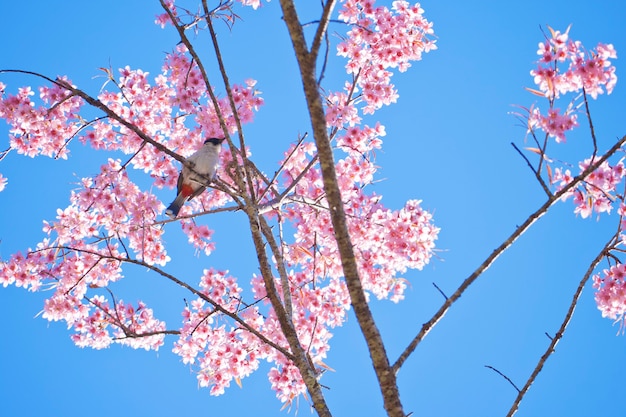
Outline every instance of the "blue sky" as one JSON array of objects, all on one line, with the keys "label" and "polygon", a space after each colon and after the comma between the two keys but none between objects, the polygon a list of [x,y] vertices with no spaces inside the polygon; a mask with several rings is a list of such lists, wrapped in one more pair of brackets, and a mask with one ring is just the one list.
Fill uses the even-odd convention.
[{"label": "blue sky", "polygon": [[[428,54],[409,71],[394,77],[400,96],[398,103],[375,114],[387,130],[383,150],[378,156],[380,182],[374,186],[388,207],[398,209],[409,199],[421,199],[441,229],[438,255],[424,271],[407,273],[411,285],[402,303],[374,302],[372,306],[391,355],[394,359],[443,301],[432,282],[449,294],[543,201],[542,191],[510,142],[523,146],[524,130],[510,114],[516,104],[530,106],[537,98],[523,90],[533,85],[530,75],[543,26],[563,30],[572,23],[570,34],[590,48],[598,42],[613,43],[619,56],[626,52],[625,5],[617,1],[574,3],[565,0],[513,2],[422,1],[428,19],[434,22],[439,49]],[[410,358],[398,377],[405,411],[427,416],[504,416],[517,392],[485,365],[495,366],[521,387],[549,342],[544,333],[555,333],[583,273],[614,229],[617,215],[583,220],[575,217],[571,203],[556,205],[465,294]],[[116,346],[102,351],[75,348],[64,325],[33,317],[41,310],[46,293],[31,294],[11,286],[0,291],[0,416],[64,416],[95,415],[172,416],[283,415],[262,369],[220,397],[210,397],[207,390],[198,388],[194,374],[170,351],[173,338],[156,354]],[[131,66],[158,75],[164,55],[179,41],[171,28],[163,30],[152,22],[160,10],[158,2],[110,0],[105,8],[102,3],[70,0],[63,2],[10,2],[2,7],[5,18],[0,29],[0,68],[20,68],[53,76],[66,74],[79,86],[95,94],[102,83],[98,68]],[[626,339],[597,311],[590,285],[584,292],[567,333],[520,407],[519,416],[613,416],[626,414],[619,388],[626,370]],[[240,10],[243,21],[220,35],[232,81],[255,78],[266,102],[247,131],[252,151],[263,169],[271,173],[286,146],[309,129],[292,51],[276,0],[256,11]],[[0,164],[0,170],[10,181],[0,198],[0,256],[4,259],[41,241],[41,220],[55,218],[57,207],[65,207],[75,178],[95,173],[108,155],[88,153],[76,142],[69,161],[32,160],[12,154]],[[362,338],[352,315],[346,325],[335,333],[327,364],[337,371],[324,376],[329,405],[336,415],[384,415]],[[215,219],[217,250],[209,259],[195,257],[174,228],[168,237],[174,267],[195,281],[203,267],[228,268],[233,275],[245,277],[257,271],[243,216]],[[128,270],[125,289],[148,301],[172,326],[178,318],[183,294],[143,270]],[[626,91],[620,78],[614,93],[590,104],[601,150],[626,133],[623,114]],[[585,129],[579,129],[559,151],[564,158],[583,158],[590,150]],[[0,80],[12,89],[39,81],[13,75],[1,75]],[[344,75],[340,60],[327,74],[328,83],[339,83]],[[6,125],[0,123],[0,149],[7,148]],[[309,415],[308,405],[302,401],[297,415]],[[616,62],[618,78],[623,74],[619,58]],[[169,203],[171,191],[158,194]]]}]

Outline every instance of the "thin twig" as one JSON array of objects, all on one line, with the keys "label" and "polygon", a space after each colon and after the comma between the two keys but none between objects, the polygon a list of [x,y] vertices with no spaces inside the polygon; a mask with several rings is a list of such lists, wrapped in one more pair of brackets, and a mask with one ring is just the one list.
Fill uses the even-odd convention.
[{"label": "thin twig", "polygon": [[512,380],[507,376],[497,369],[492,366],[488,365],[485,365],[485,367],[490,369],[497,373],[509,382],[518,392],[519,394],[520,390]]},{"label": "thin twig", "polygon": [[287,163],[299,148],[302,143],[306,138],[308,134],[306,133],[301,137],[299,137],[297,142],[293,149],[287,156],[284,161],[279,168],[274,174],[270,180],[269,178],[269,185],[265,188],[261,194],[257,199],[257,203],[263,200],[264,197],[267,193],[270,188],[270,185],[273,185],[280,174],[286,165]]},{"label": "thin twig", "polygon": [[592,161],[595,157],[597,153],[597,142],[594,127],[592,120],[592,118],[590,112],[589,105],[585,88],[583,87],[582,91],[586,114],[589,125],[593,146],[593,150]]},{"label": "thin twig", "polygon": [[[237,133],[239,138],[239,142],[240,156],[243,162],[243,168],[248,186],[248,190],[251,200],[255,201],[255,193],[253,177],[249,167],[242,124],[238,112],[232,92],[232,88],[223,60],[216,33],[213,27],[212,19],[210,13],[206,0],[202,0],[202,4],[205,12],[205,19],[211,38],[223,82],[237,129]],[[241,169],[239,166],[237,170]]]},{"label": "thin twig", "polygon": [[444,298],[445,299],[447,300],[448,298],[448,296],[439,288],[435,282],[432,282],[432,284],[440,293]]},{"label": "thin twig", "polygon": [[11,146],[5,150],[1,152],[0,153],[0,161],[2,161],[9,153],[13,148]]},{"label": "thin twig", "polygon": [[[549,188],[543,179],[540,174],[533,166],[529,160],[523,152],[519,149],[515,143],[511,142],[511,144],[518,153],[526,162],[529,167],[533,172],[536,178],[539,182],[547,196],[550,197],[552,194]],[[539,158],[544,158],[543,153]]]},{"label": "thin twig", "polygon": [[265,217],[259,216],[260,229],[269,245],[272,253],[275,259],[275,264],[278,271],[281,284],[281,287],[283,298],[284,309],[288,319],[293,327],[293,307],[288,274],[286,269],[282,249],[282,244],[279,246]]}]

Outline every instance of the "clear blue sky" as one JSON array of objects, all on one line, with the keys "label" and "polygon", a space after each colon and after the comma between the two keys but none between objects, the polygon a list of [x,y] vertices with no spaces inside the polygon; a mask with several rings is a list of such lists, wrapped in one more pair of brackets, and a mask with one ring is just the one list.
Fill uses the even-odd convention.
[{"label": "clear blue sky", "polygon": [[[422,199],[440,228],[439,255],[424,271],[406,274],[412,284],[403,303],[374,302],[372,306],[393,359],[443,301],[431,282],[449,293],[544,200],[526,165],[510,146],[511,140],[523,146],[524,131],[509,113],[513,104],[530,105],[536,98],[522,89],[532,85],[531,71],[543,25],[563,30],[572,23],[571,35],[591,49],[597,42],[614,43],[619,57],[626,53],[625,4],[617,1],[585,2],[531,0],[524,2],[423,1],[427,18],[434,22],[439,48],[395,79],[400,95],[399,103],[376,114],[387,130],[383,151],[378,156],[380,182],[375,186],[389,208],[400,208],[407,199]],[[615,226],[616,214],[597,221],[576,219],[570,203],[557,206],[541,220],[462,297],[406,364],[398,377],[405,410],[417,416],[504,416],[517,392],[502,378],[483,366],[491,364],[522,386],[549,342],[544,332],[555,333],[581,277]],[[190,416],[283,415],[262,370],[217,398],[197,386],[195,376],[171,351],[172,338],[157,354],[115,346],[102,351],[75,348],[64,325],[33,317],[41,310],[46,293],[33,294],[11,287],[0,290],[0,416]],[[162,30],[153,23],[159,2],[111,0],[105,3],[70,0],[63,2],[5,2],[0,33],[0,68],[16,68],[41,72],[50,76],[67,74],[75,84],[95,94],[102,83],[98,68],[111,65],[114,69],[128,65],[158,75],[163,57],[178,41],[173,29]],[[522,404],[518,416],[626,416],[621,387],[626,368],[626,339],[596,310],[590,285],[584,292],[570,328]],[[268,173],[297,134],[309,131],[292,53],[276,0],[257,11],[241,10],[242,21],[220,35],[233,82],[255,77],[266,103],[247,132],[253,154]],[[57,207],[66,207],[74,178],[95,173],[107,155],[87,153],[75,142],[71,161],[32,160],[13,154],[0,164],[0,170],[10,181],[0,196],[0,257],[5,258],[42,240],[41,220],[55,218]],[[337,371],[324,376],[329,405],[336,416],[376,416],[384,414],[364,345],[352,315],[345,327],[336,330],[327,364]],[[193,257],[193,250],[177,243],[183,236],[173,228],[168,236],[173,269],[183,267],[193,283],[204,267],[224,268],[243,278],[257,271],[243,218],[232,215],[215,221],[218,250],[209,259]],[[146,300],[172,326],[179,319],[183,293],[167,299],[175,289],[142,270],[128,270],[124,290]],[[624,114],[626,89],[621,78],[613,94],[591,104],[601,150],[626,133]],[[590,149],[582,128],[563,155],[584,155]],[[10,75],[0,77],[10,90],[39,81]],[[326,74],[329,82],[338,83],[345,73],[337,66]],[[7,148],[6,124],[0,124],[0,149]],[[298,416],[310,415],[308,405],[301,401]],[[618,78],[624,72],[620,58],[616,62]],[[171,191],[158,194],[169,202]]]}]

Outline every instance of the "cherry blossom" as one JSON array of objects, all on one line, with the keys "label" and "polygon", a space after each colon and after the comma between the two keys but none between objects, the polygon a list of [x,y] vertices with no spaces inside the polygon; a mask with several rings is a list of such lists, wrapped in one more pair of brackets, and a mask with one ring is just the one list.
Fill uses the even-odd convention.
[{"label": "cherry blossom", "polygon": [[[618,189],[625,177],[625,170],[623,161],[622,160],[612,165],[605,161],[594,171],[589,174],[581,185],[571,189],[562,196],[563,201],[573,196],[573,201],[576,206],[574,212],[583,218],[587,218],[594,213],[598,214],[611,212],[613,208],[614,202],[621,200],[620,193]],[[557,185],[557,189],[561,189],[573,181],[572,175],[569,169],[564,171],[558,167],[552,177],[552,183]],[[580,173],[586,170],[593,162],[590,157],[579,164]]]},{"label": "cherry blossom", "polygon": [[605,92],[611,93],[617,81],[615,69],[610,60],[616,58],[616,52],[613,45],[598,44],[595,50],[587,52],[580,41],[573,41],[569,39],[569,29],[563,33],[550,29],[551,37],[539,43],[537,68],[530,71],[539,90],[530,90],[538,94],[544,95],[549,101],[549,108],[546,115],[536,106],[531,107],[528,123],[529,130],[540,129],[559,142],[566,142],[565,133],[578,126],[575,101],[576,97],[569,102],[565,111],[555,107],[557,99],[562,98],[569,93],[578,93],[583,91],[594,99]]},{"label": "cherry blossom", "polygon": [[[566,139],[565,134],[578,126],[576,110],[582,105],[575,102],[583,96],[586,105],[587,96],[596,99],[600,94],[612,92],[617,80],[615,69],[610,60],[616,58],[616,52],[613,46],[599,43],[594,50],[586,51],[581,42],[569,40],[569,29],[563,33],[550,29],[551,37],[544,42],[539,43],[537,68],[530,71],[539,90],[530,90],[536,94],[544,96],[548,101],[549,109],[543,114],[537,106],[531,107],[528,118],[528,131],[543,130],[547,137],[554,137],[556,142],[564,143]],[[595,214],[599,217],[603,213],[611,213],[616,206],[620,220],[619,240],[610,249],[624,250],[618,247],[626,243],[626,222],[624,218],[626,211],[623,194],[625,171],[623,158],[617,161],[604,161],[584,178],[577,186],[571,188],[561,196],[562,201],[572,198],[575,213],[584,219]],[[624,330],[624,314],[626,310],[626,269],[617,256],[606,255],[611,263],[618,259],[617,263],[593,277],[596,304],[604,317],[620,322],[620,330]],[[561,166],[552,167],[558,164],[542,151],[541,156],[548,166],[550,183],[559,191],[573,183],[574,177],[571,169]],[[598,160],[594,152],[593,156],[578,163],[579,175],[584,173]],[[561,111],[556,104],[558,100],[564,100],[568,93],[575,93],[574,98],[570,100],[565,111]]]},{"label": "cherry blossom", "polygon": [[595,298],[597,305],[601,312],[602,316],[620,322],[620,330],[623,331],[624,327],[624,319],[626,311],[626,264],[618,263],[603,271],[593,277],[593,286],[596,290]]},{"label": "cherry blossom", "polygon": [[[212,395],[220,395],[234,382],[239,384],[265,361],[271,363],[268,378],[279,400],[288,404],[307,390],[299,371],[289,357],[290,348],[276,311],[269,299],[266,278],[278,288],[278,297],[287,305],[296,336],[319,376],[325,368],[334,328],[344,324],[350,304],[313,142],[302,140],[285,151],[273,181],[251,165],[251,149],[225,146],[220,155],[217,184],[185,205],[177,225],[163,219],[164,205],[154,192],[175,188],[181,160],[196,151],[206,138],[238,134],[255,116],[264,101],[254,79],[237,80],[225,88],[209,85],[188,46],[181,43],[166,55],[160,72],[154,75],[137,68],[103,69],[107,82],[93,99],[108,110],[107,117],[94,117],[85,100],[65,87],[71,84],[67,77],[40,89],[38,97],[29,86],[10,94],[1,83],[0,116],[10,124],[10,148],[24,155],[69,158],[71,149],[80,144],[107,155],[106,162],[92,175],[79,178],[66,206],[57,210],[55,219],[43,222],[44,239],[33,248],[15,254],[0,263],[0,283],[36,291],[45,288],[53,291],[44,304],[42,317],[51,321],[64,321],[73,332],[72,339],[77,346],[103,349],[115,343],[154,351],[165,344],[165,334],[178,334],[171,350],[195,371],[199,387],[208,387]],[[432,257],[439,230],[420,200],[411,199],[398,209],[384,207],[382,197],[367,189],[377,178],[376,152],[384,146],[385,126],[365,118],[383,106],[394,103],[399,95],[391,81],[394,71],[404,71],[435,47],[432,27],[420,5],[396,0],[389,9],[370,0],[346,0],[338,14],[348,30],[336,53],[346,59],[347,78],[341,91],[324,90],[327,128],[337,152],[336,169],[363,286],[369,297],[402,301],[411,270],[422,270]],[[213,211],[238,209],[245,192],[250,192],[266,220],[286,229],[279,242],[283,265],[274,255],[273,269],[286,271],[274,277],[255,275],[235,277],[214,268],[206,268],[198,279],[181,280],[171,274],[166,235],[172,227],[180,227],[192,249],[210,265],[217,243],[202,216]],[[190,290],[192,295],[182,308],[182,321],[169,328],[144,301],[129,302],[116,296],[117,283],[133,272],[127,264],[139,265]],[[192,16],[169,0],[165,4],[175,19]],[[156,24],[164,27],[174,23],[167,12],[156,17]],[[261,0],[243,0],[239,3],[257,9]],[[0,192],[7,182],[0,174]],[[238,178],[242,166],[249,170]],[[612,55],[606,47],[604,60]]]},{"label": "cherry blossom", "polygon": [[418,3],[412,6],[407,1],[393,1],[391,10],[383,6],[376,7],[373,0],[346,0],[339,13],[340,19],[352,25],[352,29],[347,34],[347,38],[338,45],[338,55],[347,58],[346,70],[356,78],[356,84],[360,90],[360,97],[366,104],[363,110],[364,114],[370,114],[384,105],[389,105],[397,100],[398,94],[391,82],[392,73],[390,69],[396,68],[401,71],[405,71],[411,66],[410,61],[420,60],[423,53],[436,49],[435,41],[427,37],[433,34],[432,23],[425,19],[423,15],[424,11]]},{"label": "cherry blossom", "polygon": [[[565,93],[579,91],[583,89],[595,99],[598,94],[611,93],[617,80],[615,73],[615,67],[611,65],[610,59],[616,58],[616,53],[613,45],[598,44],[595,51],[586,52],[581,42],[569,40],[568,30],[564,33],[550,29],[552,37],[543,42],[539,43],[539,48],[537,52],[541,57],[538,61],[538,67],[530,72],[535,82],[548,98],[557,98]],[[567,63],[567,68],[563,67]]]},{"label": "cherry blossom", "polygon": [[539,128],[546,132],[550,137],[554,137],[557,143],[566,141],[565,133],[570,130],[572,130],[578,126],[577,116],[570,107],[563,115],[559,109],[549,109],[547,115],[545,116],[541,114],[538,108],[532,108],[529,118],[528,123],[530,129]]}]

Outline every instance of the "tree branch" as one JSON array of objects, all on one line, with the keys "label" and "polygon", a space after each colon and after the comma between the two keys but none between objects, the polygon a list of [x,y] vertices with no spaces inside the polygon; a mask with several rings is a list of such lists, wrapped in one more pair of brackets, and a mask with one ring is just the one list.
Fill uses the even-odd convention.
[{"label": "tree branch", "polygon": [[55,80],[41,74],[29,71],[17,70],[0,70],[0,73],[18,73],[36,76],[60,87],[70,92],[74,95],[83,99],[90,105],[102,111],[110,118],[116,121],[134,133],[144,141],[149,143],[162,152],[184,164],[188,165],[192,168],[186,161],[184,157],[172,151],[162,144],[156,141],[146,134],[138,127],[120,116],[99,100],[66,82],[59,79]]},{"label": "tree branch", "polygon": [[[552,194],[549,188],[543,179],[539,171],[536,170],[531,163],[524,153],[520,150],[514,142],[510,142],[512,146],[525,161],[529,167],[533,172],[536,178],[539,182],[542,188],[548,197],[549,198]],[[544,158],[543,152],[540,156],[540,158]]]},{"label": "tree branch", "polygon": [[324,6],[323,10],[313,41],[310,51],[311,60],[316,60],[321,46],[322,40],[327,32],[328,25],[330,21],[330,17],[337,1],[333,0],[327,0]]},{"label": "tree branch", "polygon": [[207,4],[207,0],[202,0],[202,3],[205,14],[205,18],[210,34],[216,57],[231,109],[236,124],[239,141],[240,153],[243,163],[243,167],[248,185],[248,190],[251,200],[255,200],[255,195],[254,184],[252,180],[252,175],[249,168],[249,162],[246,153],[246,148],[242,125],[232,93],[231,85],[225,67],[217,40],[217,36],[214,30],[210,11]]},{"label": "tree branch", "polygon": [[626,135],[619,140],[600,158],[586,168],[582,173],[577,176],[560,190],[552,195],[546,202],[533,213],[498,247],[487,257],[469,277],[465,279],[455,292],[448,298],[430,320],[423,324],[419,332],[404,350],[396,361],[393,366],[393,370],[397,373],[401,367],[418,345],[444,316],[451,307],[464,293],[475,280],[492,265],[495,260],[505,251],[541,217],[546,213],[551,206],[562,198],[565,194],[585,180],[588,175],[595,170],[626,143]]},{"label": "tree branch", "polygon": [[[122,258],[93,251],[82,248],[76,248],[64,246],[57,247],[57,249],[64,249],[76,252],[82,252],[98,256],[105,259],[112,259],[121,262],[133,264],[147,268],[186,289],[192,293],[210,304],[221,313],[237,322],[243,329],[248,331],[256,336],[264,343],[275,349],[290,360],[294,360],[293,356],[289,351],[273,342],[257,330],[252,327],[236,314],[231,312],[223,307],[215,300],[172,275],[157,267],[140,260],[129,258]],[[50,250],[56,247],[49,247]]]},{"label": "tree branch", "polygon": [[297,333],[284,308],[280,300],[266,252],[261,230],[261,220],[257,209],[248,205],[245,210],[248,216],[250,229],[267,295],[270,302],[274,309],[282,331],[291,349],[292,353],[289,358],[297,367],[305,384],[313,402],[313,405],[320,417],[332,417],[321,390],[315,371],[310,364],[305,350],[301,345]]},{"label": "tree branch", "polygon": [[501,376],[513,386],[518,392],[519,394],[520,390],[517,386],[511,379],[496,368],[490,365],[485,365],[485,367],[492,370]]},{"label": "tree branch", "polygon": [[[386,412],[390,417],[405,417],[400,399],[395,375],[390,366],[389,361],[382,339],[371,312],[361,283],[355,256],[348,229],[341,195],[336,174],[333,154],[328,135],[324,109],[316,78],[316,56],[308,51],[302,27],[292,0],[280,0],[285,22],[289,32],[299,67],[315,141],[317,147],[324,188],[329,207],[334,236],[337,243],[345,278],[354,312],[367,345],[383,398]],[[325,10],[330,9],[331,5],[327,4]]]},{"label": "tree branch", "polygon": [[512,417],[517,411],[520,403],[540,372],[541,372],[546,361],[555,350],[556,346],[563,336],[573,316],[574,311],[583,290],[587,282],[598,264],[607,253],[608,249],[617,241],[619,234],[619,230],[604,246],[590,265],[580,282],[572,298],[572,301],[559,329],[551,341],[547,349],[541,357],[532,373],[521,390],[518,390],[518,394],[506,416]]}]

